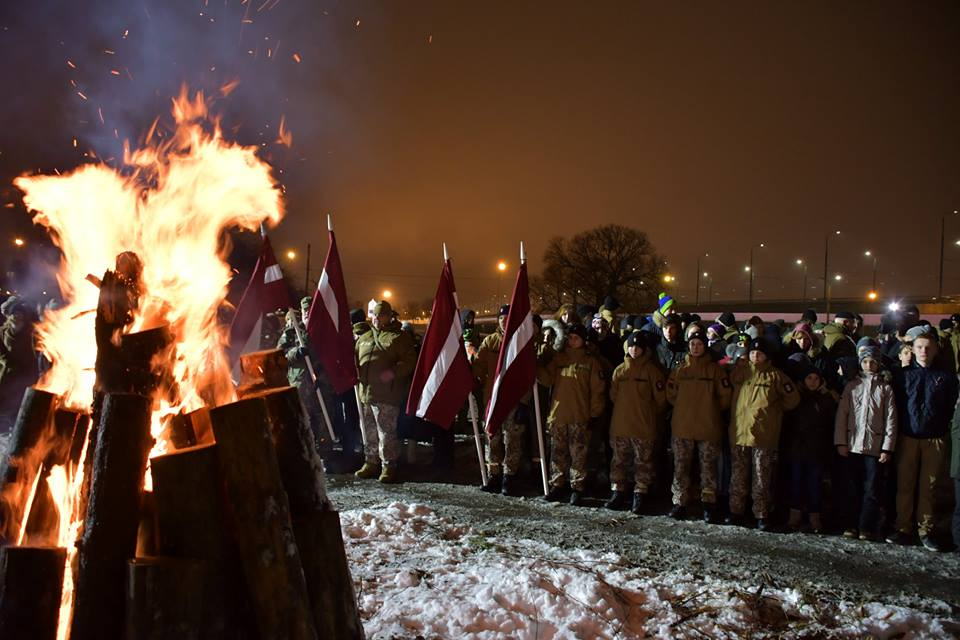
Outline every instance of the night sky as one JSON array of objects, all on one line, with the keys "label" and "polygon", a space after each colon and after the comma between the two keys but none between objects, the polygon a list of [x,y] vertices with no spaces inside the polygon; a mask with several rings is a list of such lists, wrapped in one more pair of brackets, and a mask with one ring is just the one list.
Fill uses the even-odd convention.
[{"label": "night sky", "polygon": [[[290,266],[302,275],[304,243],[312,241],[316,279],[326,247],[324,214],[333,211],[351,299],[368,299],[387,286],[401,299],[429,299],[437,285],[443,240],[450,247],[462,300],[471,305],[496,291],[496,261],[507,259],[512,277],[519,241],[525,240],[534,274],[547,242],[607,222],[645,229],[690,298],[698,253],[722,298],[744,298],[749,246],[765,242],[755,253],[758,297],[797,297],[802,283],[796,258],[809,260],[811,294],[820,290],[824,232],[842,230],[831,249],[831,271],[845,275],[836,296],[863,295],[870,287],[872,262],[862,254],[868,248],[878,255],[882,294],[935,293],[941,216],[960,207],[960,5],[954,2],[554,3],[532,2],[317,2],[312,0],[59,2],[34,0],[0,6],[0,72],[5,89],[0,105],[0,199],[19,202],[10,180],[22,172],[64,170],[90,160],[85,151],[116,157],[122,139],[140,136],[183,84],[215,94],[226,81],[241,81],[235,92],[216,103],[232,136],[247,144],[259,143],[283,176],[288,196],[288,216],[273,234],[275,248],[300,252]],[[947,225],[946,291],[960,294],[960,214]],[[0,209],[0,228],[6,253],[15,232],[40,240],[21,206]],[[273,143],[281,115],[295,137],[290,151]]]}]

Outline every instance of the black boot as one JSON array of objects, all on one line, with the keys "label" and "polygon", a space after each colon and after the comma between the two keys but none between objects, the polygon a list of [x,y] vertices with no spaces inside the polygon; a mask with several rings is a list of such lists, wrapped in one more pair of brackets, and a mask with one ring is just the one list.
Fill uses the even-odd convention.
[{"label": "black boot", "polygon": [[582,506],[582,492],[578,490],[573,490],[570,494],[569,500],[569,504],[575,506]]},{"label": "black boot", "polygon": [[516,497],[520,495],[520,493],[517,480],[515,476],[510,474],[504,474],[502,480],[502,486],[501,491],[503,495],[507,496]]},{"label": "black boot", "polygon": [[765,518],[758,518],[756,522],[756,530],[763,532],[771,532],[773,527],[769,521]]},{"label": "black boot", "polygon": [[703,503],[703,521],[708,524],[715,524],[715,505],[710,503]]},{"label": "black boot", "polygon": [[677,520],[681,520],[685,519],[686,515],[686,508],[681,505],[674,505],[669,513],[669,517]]},{"label": "black boot", "polygon": [[551,488],[545,497],[545,500],[549,502],[559,502],[564,500],[567,496],[568,488],[564,485],[556,486]]},{"label": "black boot", "polygon": [[500,493],[502,484],[502,475],[499,474],[489,476],[487,484],[482,486],[481,490],[488,493]]},{"label": "black boot", "polygon": [[616,510],[626,510],[628,507],[628,500],[627,493],[623,491],[614,490],[609,500],[605,502],[604,506],[609,509]]},{"label": "black boot", "polygon": [[643,505],[645,497],[645,494],[641,493],[634,493],[632,505],[631,512],[636,515],[641,515],[643,510]]},{"label": "black boot", "polygon": [[725,521],[725,525],[738,526],[744,526],[744,516],[741,514],[732,513],[731,511],[728,515]]}]

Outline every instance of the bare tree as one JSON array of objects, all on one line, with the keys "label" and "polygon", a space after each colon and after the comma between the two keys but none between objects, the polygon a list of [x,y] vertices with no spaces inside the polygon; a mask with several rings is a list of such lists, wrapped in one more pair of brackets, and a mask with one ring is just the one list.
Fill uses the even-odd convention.
[{"label": "bare tree", "polygon": [[531,294],[536,307],[550,312],[564,303],[601,304],[606,296],[611,295],[619,300],[624,309],[632,311],[644,311],[655,304],[665,263],[663,257],[656,252],[645,232],[619,225],[605,225],[578,234],[569,239],[556,237],[551,240],[545,252],[543,274],[531,279]]}]

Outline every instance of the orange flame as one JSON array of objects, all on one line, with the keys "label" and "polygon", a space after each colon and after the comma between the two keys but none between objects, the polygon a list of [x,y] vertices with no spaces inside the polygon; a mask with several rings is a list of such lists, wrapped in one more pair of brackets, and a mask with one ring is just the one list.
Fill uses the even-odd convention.
[{"label": "orange flame", "polygon": [[285,116],[281,116],[281,117],[278,129],[278,137],[275,142],[288,148],[292,147],[293,139],[292,133],[286,127],[285,120]]}]

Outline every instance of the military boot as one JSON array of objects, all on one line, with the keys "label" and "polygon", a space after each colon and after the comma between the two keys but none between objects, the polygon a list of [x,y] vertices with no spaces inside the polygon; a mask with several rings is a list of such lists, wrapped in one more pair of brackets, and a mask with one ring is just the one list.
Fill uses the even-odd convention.
[{"label": "military boot", "polygon": [[383,465],[382,471],[379,476],[379,482],[386,484],[390,484],[398,482],[397,464]]},{"label": "military boot", "polygon": [[796,531],[800,530],[801,526],[802,516],[802,511],[798,509],[790,509],[789,514],[788,522],[788,526],[791,530]]},{"label": "military boot", "polygon": [[673,505],[673,506],[669,513],[669,517],[678,520],[682,520],[686,518],[687,512],[685,507],[681,505]]},{"label": "military boot", "polygon": [[380,473],[380,464],[376,461],[368,461],[370,460],[364,462],[364,463],[360,469],[356,471],[354,475],[358,478],[365,479],[371,479],[377,477]]},{"label": "military boot", "polygon": [[488,477],[487,483],[481,487],[481,490],[488,493],[498,493],[501,491],[502,483],[502,474],[496,474]]},{"label": "military boot", "polygon": [[823,532],[823,525],[820,513],[813,512],[809,514],[809,531],[814,534],[819,534]]},{"label": "military boot", "polygon": [[551,502],[559,502],[564,500],[568,494],[568,488],[564,485],[556,486],[551,488],[545,497],[545,500]]},{"label": "military boot", "polygon": [[609,499],[605,502],[604,506],[609,509],[616,510],[626,510],[628,507],[628,501],[627,492],[615,490]]},{"label": "military boot", "polygon": [[636,515],[641,515],[643,511],[643,506],[644,502],[645,494],[637,492],[634,492],[633,500],[631,508],[631,512]]},{"label": "military boot", "polygon": [[516,497],[520,495],[520,492],[517,479],[514,475],[508,474],[503,474],[501,493],[506,496]]}]

